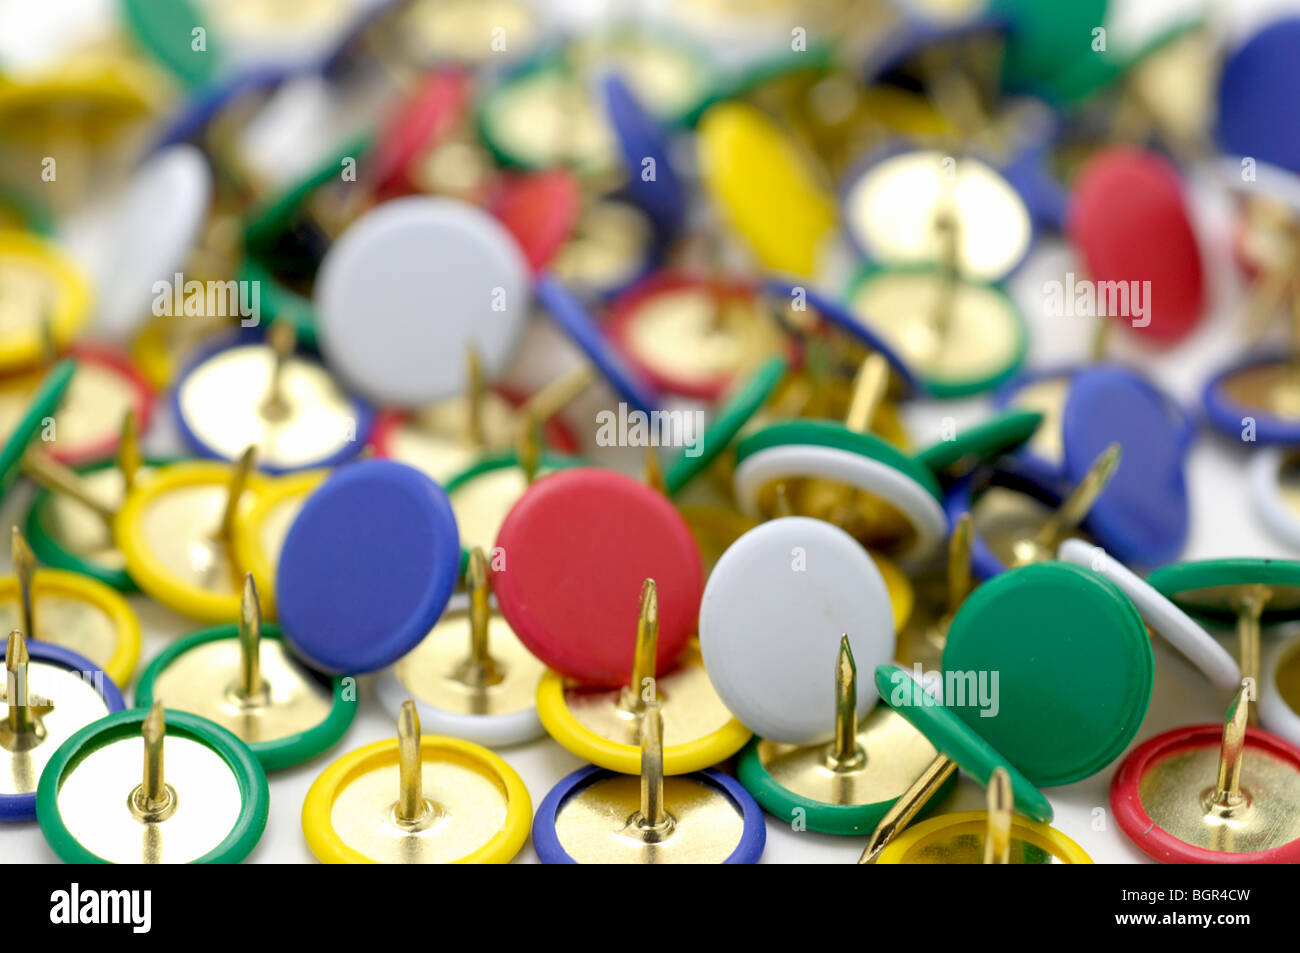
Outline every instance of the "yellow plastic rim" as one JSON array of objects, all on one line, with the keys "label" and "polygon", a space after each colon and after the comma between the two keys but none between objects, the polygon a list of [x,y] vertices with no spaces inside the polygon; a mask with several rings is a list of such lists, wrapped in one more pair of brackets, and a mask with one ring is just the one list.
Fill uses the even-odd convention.
[{"label": "yellow plastic rim", "polygon": [[874,551],[870,551],[869,554],[884,580],[890,599],[896,632],[901,631],[909,619],[914,608],[914,590],[909,578],[894,561]]},{"label": "yellow plastic rim", "polygon": [[[30,233],[10,230],[0,230],[0,259],[19,260],[35,271],[41,272],[57,289],[49,315],[50,333],[56,347],[60,349],[72,341],[88,319],[90,308],[90,285],[75,264],[51,243]],[[45,356],[45,346],[39,324],[34,322],[30,328],[0,336],[0,370],[7,371],[34,366]]]},{"label": "yellow plastic rim", "polygon": [[[33,601],[44,595],[55,595],[89,604],[109,617],[117,636],[112,654],[101,666],[104,672],[115,684],[124,689],[129,685],[137,664],[141,648],[141,631],[137,617],[124,597],[109,586],[90,577],[68,571],[42,568],[37,570],[32,581]],[[0,577],[0,601],[21,599],[18,580],[14,575]],[[44,639],[54,644],[62,644],[56,639]]]},{"label": "yellow plastic rim", "polygon": [[[622,744],[597,735],[575,718],[564,700],[564,678],[548,668],[539,682],[537,693],[537,709],[539,717],[548,734],[570,752],[600,767],[623,774],[636,775],[640,773],[640,746]],[[687,774],[713,766],[732,756],[749,741],[753,733],[734,717],[719,730],[707,736],[682,744],[666,745],[663,750],[663,768],[665,775]],[[697,644],[693,642],[682,657],[682,664],[702,665]]]},{"label": "yellow plastic rim", "polygon": [[[910,862],[909,858],[929,841],[939,836],[947,837],[983,833],[986,829],[988,814],[983,811],[968,811],[934,817],[908,828],[886,847],[877,860],[877,864],[905,864]],[[1028,843],[1052,855],[1063,863],[1076,864],[1093,864],[1091,858],[1077,843],[1056,829],[1019,815],[1012,815],[1011,838]]]},{"label": "yellow plastic rim", "polygon": [[[130,494],[114,519],[114,534],[117,545],[124,555],[128,573],[141,590],[159,602],[192,619],[214,624],[238,619],[241,590],[235,586],[229,594],[218,594],[199,589],[178,578],[156,558],[145,537],[142,525],[143,515],[154,498],[189,486],[224,485],[230,480],[231,465],[213,461],[193,461],[164,466],[153,473],[150,478]],[[266,480],[255,472],[250,474],[245,492],[258,497],[265,487]]]},{"label": "yellow plastic rim", "polygon": [[282,477],[267,479],[257,493],[254,503],[236,522],[234,541],[235,560],[240,567],[253,575],[264,617],[270,619],[276,618],[275,597],[275,579],[278,562],[274,563],[262,544],[262,527],[269,513],[286,500],[296,496],[307,497],[327,478],[329,470],[314,470],[290,474]]},{"label": "yellow plastic rim", "polygon": [[[398,758],[398,742],[396,738],[374,743],[343,756],[331,764],[313,783],[303,804],[302,825],[309,848],[320,861],[333,864],[367,864],[376,862],[343,842],[331,824],[331,811],[339,793],[356,778],[372,770],[396,763]],[[500,780],[507,797],[507,814],[501,829],[483,847],[453,862],[464,864],[496,864],[508,862],[519,852],[527,838],[532,818],[532,806],[529,794],[521,778],[505,761],[484,747],[462,740],[440,736],[421,736],[421,753],[449,751],[484,765]]]}]

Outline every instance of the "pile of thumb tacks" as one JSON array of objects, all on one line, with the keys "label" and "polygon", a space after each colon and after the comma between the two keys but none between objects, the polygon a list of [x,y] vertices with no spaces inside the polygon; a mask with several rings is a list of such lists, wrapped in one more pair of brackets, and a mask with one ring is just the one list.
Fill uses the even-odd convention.
[{"label": "pile of thumb tacks", "polygon": [[1300,560],[1300,512],[1300,16],[1269,20],[1135,0],[655,0],[597,3],[523,0],[0,0],[0,466],[14,563],[0,584],[5,670],[0,775],[0,856],[7,860],[432,862],[745,863],[760,860],[886,863],[1278,862],[1300,862],[1300,635]]}]

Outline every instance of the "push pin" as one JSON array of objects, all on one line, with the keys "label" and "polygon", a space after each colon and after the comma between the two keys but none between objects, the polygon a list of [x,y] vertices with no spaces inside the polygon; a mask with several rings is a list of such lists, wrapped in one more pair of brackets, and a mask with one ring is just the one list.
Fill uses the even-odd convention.
[{"label": "push pin", "polygon": [[414,699],[423,724],[441,732],[491,746],[522,744],[545,734],[536,712],[537,684],[546,668],[520,642],[502,616],[492,608],[489,569],[484,551],[476,546],[469,555],[466,598],[454,598],[448,610],[416,648],[377,677],[376,688],[382,702],[391,714],[398,711],[406,698]]},{"label": "push pin", "polygon": [[235,564],[252,575],[258,590],[263,613],[268,618],[276,617],[274,583],[285,539],[292,524],[306,501],[328,477],[329,471],[310,470],[266,478],[251,504],[240,512],[235,525],[234,540]]},{"label": "push pin", "polygon": [[860,723],[857,705],[857,670],[846,634],[841,639],[835,670],[834,738],[829,744],[793,745],[758,739],[741,755],[737,777],[769,814],[782,819],[802,818],[808,829],[832,834],[859,835],[872,829],[898,798],[909,778],[935,759],[936,751],[887,706],[877,705]]},{"label": "push pin", "polygon": [[334,472],[303,504],[284,539],[275,578],[277,608],[286,641],[301,658],[319,670],[333,674],[373,672],[394,664],[424,640],[445,609],[459,578],[461,550],[454,516],[445,492],[422,472],[392,460],[368,460],[353,463]]},{"label": "push pin", "polygon": [[334,466],[355,456],[368,439],[373,415],[367,404],[346,394],[321,364],[296,353],[296,335],[292,323],[280,319],[270,325],[265,343],[240,343],[209,350],[194,360],[173,389],[173,410],[188,446],[199,455],[233,462],[249,444],[258,446],[260,468],[273,473]]},{"label": "push pin", "polygon": [[137,482],[114,518],[114,538],[126,561],[127,571],[143,592],[184,616],[215,624],[238,617],[243,578],[234,562],[234,528],[240,513],[248,507],[265,482],[254,470],[255,447],[248,447],[235,464],[196,461],[170,464],[155,469],[147,480]]},{"label": "push pin", "polygon": [[[997,791],[998,804],[1014,803],[1015,808],[1035,822],[1048,823],[1054,818],[1051,804],[1020,771],[959,715],[902,668],[891,664],[877,667],[874,678],[879,695],[893,712],[909,723],[938,753],[920,768],[904,776],[912,779],[906,789],[880,818],[859,859],[858,864],[877,863],[898,842],[913,819],[939,802],[947,791],[958,767],[991,791],[1000,774],[1006,784]],[[929,829],[944,817],[917,826]]]},{"label": "push pin", "polygon": [[38,780],[63,741],[93,721],[124,708],[123,696],[113,681],[84,657],[56,644],[29,642],[20,629],[11,629],[4,650],[4,691],[0,695],[5,717],[0,722],[0,821],[30,820],[36,817]]},{"label": "push pin", "polygon": [[714,689],[696,646],[692,641],[662,675],[658,669],[659,602],[655,581],[647,578],[642,584],[632,664],[628,683],[618,688],[591,686],[565,679],[548,669],[537,686],[537,712],[548,733],[567,749],[600,767],[630,775],[639,772],[638,732],[648,704],[658,705],[661,728],[666,719],[666,734],[661,738],[660,771],[671,775],[684,774],[722,762],[737,752],[749,739],[751,732],[733,716]]},{"label": "push pin", "polygon": [[1050,826],[1013,814],[1012,786],[1008,772],[1000,767],[994,771],[987,790],[987,811],[973,811],[935,817],[911,827],[884,848],[874,863],[889,864],[1091,864],[1091,860],[1078,844]]},{"label": "push pin", "polygon": [[1300,802],[1296,795],[1300,768],[1300,747],[1266,732],[1248,727],[1249,688],[1243,686],[1235,696],[1222,725],[1199,725],[1176,729],[1157,736],[1134,750],[1122,764],[1110,787],[1110,805],[1123,832],[1146,854],[1165,863],[1295,863],[1300,857]]},{"label": "push pin", "polygon": [[947,519],[939,502],[942,494],[932,472],[904,453],[867,431],[888,382],[889,364],[879,352],[867,356],[858,373],[846,424],[814,420],[794,420],[771,424],[744,437],[738,446],[733,488],[741,511],[750,516],[770,515],[778,490],[783,487],[794,512],[839,524],[865,544],[907,564],[925,560],[947,534]]},{"label": "push pin", "polygon": [[473,743],[452,738],[422,735],[416,704],[409,699],[402,704],[397,720],[398,738],[369,745],[338,759],[313,783],[303,804],[302,823],[309,848],[325,863],[508,863],[526,842],[532,810],[530,797],[519,775],[497,755]]},{"label": "push pin", "polygon": [[22,461],[22,472],[40,486],[27,515],[24,531],[37,557],[48,566],[91,577],[119,591],[132,592],[138,588],[126,570],[125,557],[117,547],[112,526],[117,513],[136,483],[146,481],[157,467],[171,461],[142,458],[139,447],[139,427],[133,411],[123,417],[116,457],[73,470],[33,447]]},{"label": "push pin", "polygon": [[257,589],[250,573],[244,579],[238,622],[200,631],[169,646],[145,670],[136,689],[136,706],[148,707],[156,697],[172,699],[176,709],[196,714],[227,729],[247,745],[266,770],[275,770],[306,761],[337,743],[351,724],[356,710],[355,699],[348,700],[342,677],[322,677],[306,669],[287,651],[279,626],[262,621]]},{"label": "push pin", "polygon": [[166,863],[238,863],[248,856],[261,837],[268,817],[269,795],[265,772],[246,746],[227,730],[192,714],[164,709],[156,700],[151,707],[120,711],[89,724],[65,741],[47,765],[37,793],[38,819],[43,834],[56,855],[65,863],[161,864]]},{"label": "push pin", "polygon": [[1177,606],[1195,617],[1220,624],[1235,623],[1241,677],[1251,688],[1248,698],[1250,723],[1256,725],[1258,716],[1254,703],[1267,686],[1261,680],[1261,628],[1300,618],[1300,562],[1289,560],[1235,558],[1186,562],[1162,567],[1148,577],[1149,585]]},{"label": "push pin", "polygon": [[718,864],[747,864],[757,862],[765,846],[766,828],[759,806],[737,781],[713,769],[665,778],[662,716],[658,700],[650,700],[640,715],[638,765],[637,774],[618,773],[592,765],[582,768],[562,780],[542,801],[532,827],[532,840],[541,862],[549,864]]},{"label": "push pin", "polygon": [[37,569],[35,556],[16,525],[11,535],[11,558],[15,574],[0,578],[0,629],[20,629],[36,640],[61,646],[91,661],[94,667],[102,670],[118,685],[129,685],[139,655],[141,640],[139,623],[129,604],[119,593],[95,579],[60,569]]},{"label": "push pin", "polygon": [[1078,533],[1089,511],[1107,486],[1120,464],[1121,447],[1113,443],[1096,458],[1084,476],[1067,495],[1017,472],[1013,464],[1002,468],[977,472],[954,487],[947,500],[948,513],[953,519],[970,512],[973,525],[971,557],[975,576],[980,579],[992,578],[1012,568],[1054,559],[1057,548],[1062,540]]},{"label": "push pin", "polygon": [[948,542],[947,561],[941,571],[932,571],[919,576],[913,583],[915,598],[912,612],[899,629],[897,659],[904,666],[920,665],[925,672],[940,669],[943,650],[952,620],[974,585],[971,568],[972,522],[969,514],[963,514],[956,521]]}]

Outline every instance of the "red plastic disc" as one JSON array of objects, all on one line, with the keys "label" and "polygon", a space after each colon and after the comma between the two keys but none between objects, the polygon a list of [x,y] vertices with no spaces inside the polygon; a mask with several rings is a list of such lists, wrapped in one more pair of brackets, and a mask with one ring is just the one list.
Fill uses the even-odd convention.
[{"label": "red plastic disc", "polygon": [[1114,315],[1115,320],[1126,324],[1149,319],[1146,326],[1134,325],[1136,331],[1160,343],[1171,343],[1183,337],[1199,322],[1205,311],[1205,288],[1200,250],[1192,228],[1177,170],[1160,155],[1128,147],[1117,147],[1098,153],[1079,174],[1067,216],[1069,236],[1083,257],[1093,282],[1150,282],[1145,315]]},{"label": "red plastic disc", "polygon": [[521,641],[540,659],[561,674],[596,686],[626,685],[632,669],[640,593],[645,578],[656,580],[659,610],[658,671],[668,671],[695,631],[703,583],[700,557],[691,533],[673,505],[658,492],[615,470],[580,468],[561,471],[537,481],[508,513],[496,540],[505,564],[492,577],[499,608]]},{"label": "red plastic disc", "polygon": [[722,302],[753,302],[755,290],[745,285],[724,280],[713,280],[676,271],[657,272],[638,283],[615,300],[608,310],[606,332],[624,358],[660,391],[711,402],[720,399],[732,385],[734,375],[730,373],[687,377],[675,372],[677,368],[647,361],[645,355],[636,348],[633,330],[644,314],[644,310],[656,297],[689,289],[711,290]]},{"label": "red plastic disc", "polygon": [[[138,433],[142,435],[147,432],[151,419],[154,396],[153,391],[141,373],[125,354],[107,347],[89,344],[80,344],[69,349],[66,356],[74,359],[81,366],[94,365],[95,372],[118,378],[122,387],[130,393],[130,407],[135,413]],[[79,466],[106,459],[117,451],[120,440],[120,426],[114,426],[109,436],[91,443],[72,443],[65,439],[57,440],[48,448],[52,457],[67,466]],[[76,381],[75,375],[71,388],[75,395]]]},{"label": "red plastic disc", "polygon": [[582,203],[581,187],[570,171],[558,170],[514,175],[503,178],[488,203],[488,208],[517,240],[534,274],[543,269],[556,255],[574,232]]},{"label": "red plastic disc", "polygon": [[382,129],[372,159],[378,196],[382,200],[418,192],[419,188],[411,178],[412,163],[451,132],[465,116],[470,100],[470,75],[455,68],[442,68],[431,73],[421,82],[408,101],[391,116]]},{"label": "red plastic disc", "polygon": [[[1300,839],[1263,851],[1235,853],[1210,850],[1183,841],[1158,826],[1143,807],[1139,794],[1141,781],[1152,768],[1164,759],[1189,751],[1208,747],[1218,749],[1222,743],[1223,725],[1207,724],[1175,729],[1151,739],[1133,751],[1122,763],[1112,782],[1110,796],[1112,810],[1120,827],[1134,844],[1157,861],[1168,863],[1300,863]],[[1268,732],[1247,728],[1246,746],[1293,764],[1300,774],[1300,748]],[[1213,778],[1208,778],[1205,787],[1213,786]]]}]

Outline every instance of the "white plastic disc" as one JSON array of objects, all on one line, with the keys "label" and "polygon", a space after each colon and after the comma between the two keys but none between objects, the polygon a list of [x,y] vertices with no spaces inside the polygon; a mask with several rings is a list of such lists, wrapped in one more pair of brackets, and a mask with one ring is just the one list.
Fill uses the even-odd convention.
[{"label": "white plastic disc", "polygon": [[1300,713],[1293,709],[1279,690],[1277,683],[1278,669],[1284,660],[1300,652],[1300,637],[1285,640],[1275,639],[1269,641],[1262,654],[1262,671],[1257,704],[1261,727],[1295,744],[1300,744]]},{"label": "white plastic disc", "polygon": [[915,539],[896,558],[906,566],[913,567],[923,563],[934,555],[947,535],[947,518],[939,502],[923,487],[904,473],[886,464],[863,455],[834,448],[803,444],[787,444],[768,448],[750,455],[737,466],[733,478],[733,487],[740,507],[747,516],[758,517],[758,496],[763,487],[774,481],[799,477],[816,477],[837,481],[869,492],[887,501],[909,519],[915,531]]},{"label": "white plastic disc", "polygon": [[[392,718],[398,717],[403,701],[414,700],[419,716],[422,733],[445,735],[470,741],[490,747],[499,747],[526,743],[545,736],[546,732],[538,716],[535,705],[509,713],[493,714],[464,714],[437,707],[414,695],[397,677],[397,666],[390,666],[375,675],[374,685],[381,704]],[[470,601],[464,593],[453,596],[446,609],[447,613],[465,611]]]},{"label": "white plastic disc", "polygon": [[1076,538],[1063,541],[1058,550],[1058,559],[1092,570],[1111,581],[1131,600],[1148,625],[1182,653],[1206,676],[1215,687],[1227,691],[1235,690],[1240,686],[1242,675],[1237,661],[1198,623],[1150,585],[1097,546]]},{"label": "white plastic disc", "polygon": [[858,718],[866,716],[878,699],[874,684],[874,668],[893,659],[896,640],[890,597],[882,576],[865,549],[846,532],[829,523],[806,517],[785,517],[769,521],[740,536],[721,556],[706,584],[698,620],[702,657],[714,688],[735,716],[760,736],[783,743],[812,744],[830,740],[834,733],[835,669],[841,637],[847,633],[857,667]]},{"label": "white plastic disc", "polygon": [[471,344],[477,348],[485,374],[492,379],[504,371],[529,311],[528,271],[523,257],[511,235],[486,212],[457,200],[412,196],[386,203],[370,212],[348,229],[326,254],[317,279],[315,297],[320,348],[330,365],[364,395],[378,402],[416,406],[464,392],[468,384],[466,355]]},{"label": "white plastic disc", "polygon": [[[60,236],[74,258],[80,262],[94,281],[97,306],[94,327],[99,332],[122,340],[152,315],[155,299],[171,304],[176,273],[181,272],[202,231],[212,192],[212,173],[200,149],[184,143],[162,150],[142,165],[122,190],[79,214],[64,225]],[[154,286],[161,281],[168,286],[164,295]]]},{"label": "white plastic disc", "polygon": [[1279,481],[1286,451],[1276,447],[1267,447],[1254,452],[1249,467],[1251,491],[1250,496],[1257,515],[1275,537],[1293,546],[1300,547],[1300,521],[1295,510],[1285,500]]}]

